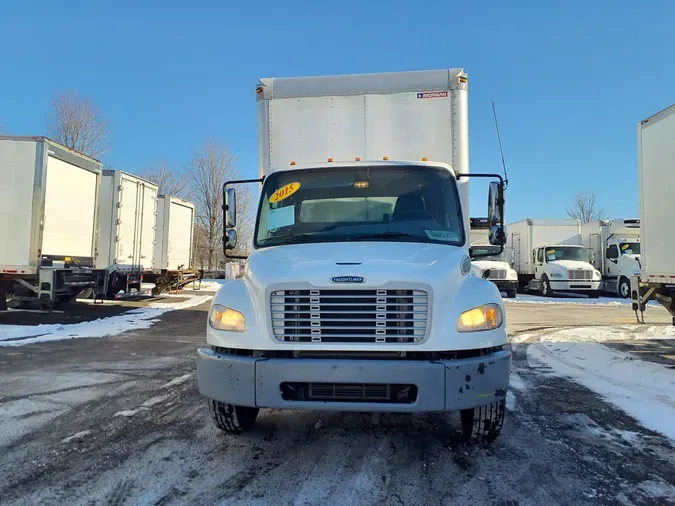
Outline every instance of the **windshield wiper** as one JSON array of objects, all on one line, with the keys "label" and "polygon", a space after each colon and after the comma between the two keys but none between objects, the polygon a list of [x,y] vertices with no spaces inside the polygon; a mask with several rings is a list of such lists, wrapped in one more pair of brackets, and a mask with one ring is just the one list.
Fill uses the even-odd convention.
[{"label": "windshield wiper", "polygon": [[291,234],[280,236],[276,236],[270,237],[264,240],[264,244],[271,243],[276,243],[297,242],[299,243],[304,242],[321,241],[315,234],[305,233],[301,233],[299,234]]},{"label": "windshield wiper", "polygon": [[348,237],[344,240],[351,241],[378,239],[385,239],[401,237],[411,238],[425,242],[423,238],[419,236],[406,233],[402,232],[391,231],[381,232],[383,233],[372,234],[360,235]]}]

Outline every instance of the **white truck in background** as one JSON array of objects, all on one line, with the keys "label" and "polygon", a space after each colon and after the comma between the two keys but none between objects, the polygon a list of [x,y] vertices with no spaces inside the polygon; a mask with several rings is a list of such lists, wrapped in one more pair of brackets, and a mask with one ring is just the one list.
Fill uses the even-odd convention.
[{"label": "white truck in background", "polygon": [[675,224],[673,212],[672,193],[675,186],[675,104],[662,111],[644,120],[637,125],[638,149],[638,167],[640,202],[640,240],[641,252],[640,259],[641,269],[639,275],[633,276],[631,283],[632,308],[643,313],[649,300],[658,300],[671,314],[675,326]]},{"label": "white truck in background", "polygon": [[602,291],[625,298],[630,297],[630,281],[632,277],[640,273],[640,219],[618,219],[609,221],[603,220],[580,224],[582,244],[590,253],[590,260],[593,265],[602,275],[603,280]]},{"label": "white truck in background", "polygon": [[484,277],[494,283],[501,292],[505,293],[508,298],[516,298],[518,286],[518,275],[512,267],[513,263],[513,250],[490,244],[489,239],[490,224],[488,218],[470,218],[470,254],[473,259],[474,254],[478,258],[472,261],[472,274],[479,277]]},{"label": "white truck in background", "polygon": [[[99,213],[100,232],[98,238],[98,255],[96,259],[96,267],[106,271],[105,281],[102,293],[107,299],[129,294],[133,291],[140,292],[143,277],[153,273],[157,209],[158,186],[137,176],[118,170],[104,170],[100,186]],[[185,243],[191,238],[191,234],[186,234]]]},{"label": "white truck in background", "polygon": [[69,302],[86,289],[96,290],[103,282],[105,274],[95,268],[99,187],[102,169],[100,162],[43,137],[15,136],[0,136],[0,262],[0,309],[7,309],[7,295],[12,296],[12,304],[24,307],[35,304],[50,307],[55,303]]},{"label": "white truck in background", "polygon": [[599,297],[602,282],[600,273],[589,262],[589,252],[582,246],[579,223],[575,220],[542,220],[526,219],[507,225],[506,248],[514,250],[514,268],[518,274],[520,286],[525,287],[531,291],[540,292],[543,296],[550,297],[555,292],[568,292],[585,294],[592,298]]},{"label": "white truck in background", "polygon": [[468,177],[490,178],[488,216],[491,225],[490,244],[503,244],[503,184],[499,175],[469,173],[467,75],[460,69],[432,71],[261,80],[257,88],[259,127],[260,179],[224,183],[225,218],[224,247],[230,257],[237,243],[236,184],[262,184],[253,244],[243,277],[231,281],[214,298],[209,312],[205,346],[197,351],[198,390],[207,398],[216,427],[236,435],[253,427],[260,408],[382,412],[427,412],[460,411],[464,436],[490,440],[500,435],[511,366],[503,302],[498,289],[489,281],[470,275]]}]

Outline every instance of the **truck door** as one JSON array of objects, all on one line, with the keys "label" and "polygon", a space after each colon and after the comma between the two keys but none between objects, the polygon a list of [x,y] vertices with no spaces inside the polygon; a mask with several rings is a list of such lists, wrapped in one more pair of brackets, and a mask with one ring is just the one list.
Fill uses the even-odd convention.
[{"label": "truck door", "polygon": [[606,256],[607,260],[606,265],[606,276],[611,278],[618,276],[618,264],[619,252],[617,244],[611,244],[607,249]]},{"label": "truck door", "polygon": [[544,273],[545,266],[544,268],[543,256],[544,248],[540,248],[535,251],[535,258],[534,262],[535,268],[535,277],[538,281]]}]

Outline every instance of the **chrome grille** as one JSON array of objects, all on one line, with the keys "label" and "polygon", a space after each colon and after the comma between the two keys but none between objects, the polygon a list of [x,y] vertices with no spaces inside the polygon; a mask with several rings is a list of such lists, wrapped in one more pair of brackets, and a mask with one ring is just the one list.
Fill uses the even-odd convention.
[{"label": "chrome grille", "polygon": [[270,301],[272,328],[276,338],[285,342],[345,343],[412,343],[421,341],[426,333],[428,317],[428,295],[426,291],[416,290],[331,289],[327,290],[289,290],[275,291],[271,293]]},{"label": "chrome grille", "polygon": [[573,280],[592,280],[592,271],[586,270],[568,270],[568,279]]},{"label": "chrome grille", "polygon": [[489,278],[487,279],[490,279],[501,280],[506,278],[506,270],[502,269],[490,269]]}]

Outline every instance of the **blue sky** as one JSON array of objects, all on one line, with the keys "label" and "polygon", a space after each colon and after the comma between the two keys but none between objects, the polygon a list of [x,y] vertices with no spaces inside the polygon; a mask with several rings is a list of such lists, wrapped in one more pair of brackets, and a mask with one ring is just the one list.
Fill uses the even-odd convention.
[{"label": "blue sky", "polygon": [[[636,122],[675,102],[675,67],[673,63],[675,1],[460,2],[448,1],[259,1],[247,2],[201,1],[34,1],[4,2],[0,9],[0,116],[7,133],[42,134],[53,94],[71,89],[90,97],[112,124],[115,146],[103,159],[117,168],[136,171],[161,158],[182,164],[204,136],[223,139],[237,152],[242,176],[257,175],[257,122],[254,90],[257,78],[465,67],[469,75],[471,171],[499,171],[501,167],[490,103],[496,101],[511,181],[507,206],[507,221],[528,217],[562,217],[575,191],[594,190],[610,217],[627,217],[637,212]],[[482,189],[473,201],[472,215],[485,201]]]}]

